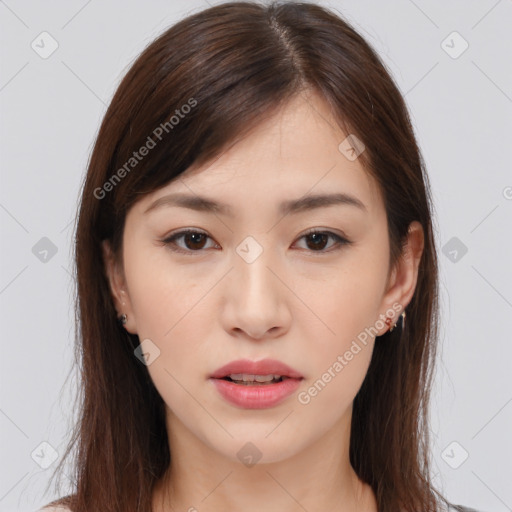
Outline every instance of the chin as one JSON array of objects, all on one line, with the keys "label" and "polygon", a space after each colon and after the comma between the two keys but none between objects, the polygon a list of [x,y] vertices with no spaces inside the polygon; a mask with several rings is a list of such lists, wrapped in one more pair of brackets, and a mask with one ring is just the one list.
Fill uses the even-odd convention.
[{"label": "chin", "polygon": [[294,438],[291,434],[292,433],[283,428],[278,434],[277,430],[283,427],[279,426],[279,421],[269,425],[262,425],[262,429],[247,429],[242,426],[240,435],[237,435],[237,429],[227,426],[227,430],[235,437],[223,440],[222,446],[217,445],[214,448],[219,454],[233,462],[240,463],[248,468],[252,467],[256,464],[260,466],[263,464],[272,464],[281,462],[291,458],[304,448],[308,441],[301,437],[300,441]]}]

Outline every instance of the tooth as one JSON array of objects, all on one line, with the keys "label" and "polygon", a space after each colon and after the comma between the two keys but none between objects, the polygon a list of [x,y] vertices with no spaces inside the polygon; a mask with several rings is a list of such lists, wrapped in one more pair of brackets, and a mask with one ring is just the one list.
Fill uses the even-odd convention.
[{"label": "tooth", "polygon": [[[233,381],[246,382],[258,382],[262,383],[266,382],[270,382],[273,380],[278,380],[282,377],[276,374],[264,375],[242,374],[230,374],[229,376]],[[287,377],[283,377],[284,380]]]},{"label": "tooth", "polygon": [[254,377],[257,382],[269,382],[273,380],[274,379],[274,375],[268,375],[264,376],[256,375]]}]

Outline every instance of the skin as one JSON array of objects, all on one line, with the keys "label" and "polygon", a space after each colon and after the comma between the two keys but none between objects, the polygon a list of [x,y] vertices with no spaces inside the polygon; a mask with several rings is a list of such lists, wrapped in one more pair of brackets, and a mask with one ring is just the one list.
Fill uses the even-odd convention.
[{"label": "skin", "polygon": [[[328,510],[377,512],[374,491],[357,477],[348,460],[352,404],[368,370],[375,340],[371,335],[351,361],[306,405],[299,402],[296,394],[307,391],[367,327],[380,325],[377,336],[389,329],[381,319],[398,304],[391,326],[413,297],[424,238],[419,222],[412,223],[404,253],[396,266],[390,267],[387,219],[381,194],[374,180],[364,171],[358,159],[350,161],[337,147],[347,137],[337,126],[325,102],[314,94],[297,96],[270,120],[264,121],[211,163],[191,168],[177,180],[141,199],[128,213],[123,238],[122,261],[113,257],[108,242],[104,242],[104,257],[116,310],[129,316],[125,328],[142,340],[149,339],[161,352],[147,368],[167,407],[167,427],[172,461],[170,470],[154,489],[154,511],[222,511],[227,510],[296,512]],[[275,407],[261,410],[242,409],[226,402],[208,379],[212,371],[239,357],[257,360],[268,357],[283,361],[305,376],[297,393]],[[351,205],[334,205],[284,216],[276,210],[281,201],[323,192],[344,192],[361,200],[365,210]],[[165,205],[143,213],[153,202],[173,191],[208,197],[231,206],[233,217]],[[189,254],[176,253],[160,241],[186,227],[207,233],[207,238],[182,237],[174,242]],[[250,265],[235,250],[250,235],[264,250]],[[249,441],[262,453],[257,465],[246,467],[236,454]],[[347,237],[353,243],[341,246],[331,237],[319,241],[303,235],[310,227]]]}]

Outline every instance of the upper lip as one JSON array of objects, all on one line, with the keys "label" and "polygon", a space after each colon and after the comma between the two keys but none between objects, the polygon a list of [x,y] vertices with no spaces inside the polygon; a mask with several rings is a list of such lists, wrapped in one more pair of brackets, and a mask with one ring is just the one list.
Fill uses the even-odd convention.
[{"label": "upper lip", "polygon": [[255,361],[245,359],[232,361],[218,369],[214,373],[210,375],[210,378],[222,378],[234,374],[263,375],[275,374],[274,375],[286,376],[290,378],[302,379],[303,377],[300,373],[287,365],[277,360],[271,359],[266,359]]}]

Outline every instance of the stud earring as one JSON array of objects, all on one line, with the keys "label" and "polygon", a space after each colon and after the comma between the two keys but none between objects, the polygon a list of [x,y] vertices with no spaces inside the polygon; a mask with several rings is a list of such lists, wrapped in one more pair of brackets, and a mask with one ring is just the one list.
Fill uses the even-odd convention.
[{"label": "stud earring", "polygon": [[[405,317],[406,315],[404,310],[400,316],[396,323],[391,327],[389,328],[389,332],[391,332],[393,331],[396,326],[397,328],[398,323],[401,322],[401,328],[403,329],[405,325]],[[391,321],[389,320],[391,319],[386,319],[386,324],[389,325],[387,321],[387,320]]]},{"label": "stud earring", "polygon": [[125,313],[123,313],[118,319],[120,323],[120,324],[124,326],[127,322],[127,314]]}]

